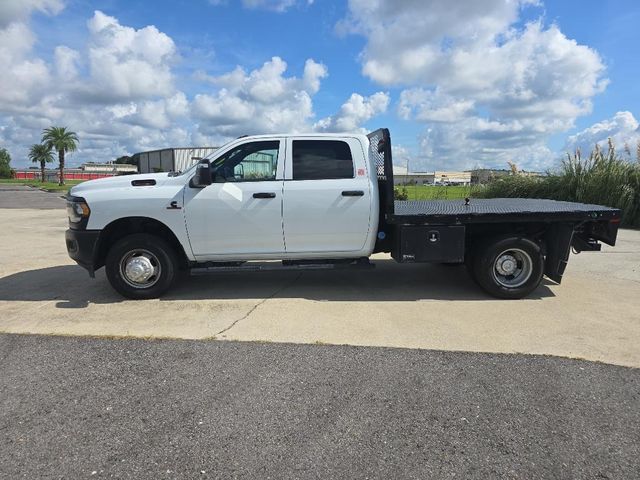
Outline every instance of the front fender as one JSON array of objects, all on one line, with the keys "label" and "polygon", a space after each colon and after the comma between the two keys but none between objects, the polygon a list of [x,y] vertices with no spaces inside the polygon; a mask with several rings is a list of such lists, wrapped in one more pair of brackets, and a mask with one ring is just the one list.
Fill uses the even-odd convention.
[{"label": "front fender", "polygon": [[95,277],[95,272],[96,268],[95,263],[96,254],[99,247],[99,239],[101,234],[101,230],[78,230],[68,229],[65,233],[65,240],[68,253],[70,257],[79,265],[86,269],[91,277]]}]

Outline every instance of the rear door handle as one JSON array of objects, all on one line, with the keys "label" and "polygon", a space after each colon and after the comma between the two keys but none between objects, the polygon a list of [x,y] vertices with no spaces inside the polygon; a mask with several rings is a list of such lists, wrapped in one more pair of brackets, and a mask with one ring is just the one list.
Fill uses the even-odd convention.
[{"label": "rear door handle", "polygon": [[360,190],[349,190],[347,191],[342,191],[342,196],[347,196],[353,197],[360,196],[364,196],[364,191]]},{"label": "rear door handle", "polygon": [[253,194],[253,198],[267,199],[276,197],[276,193],[272,192],[258,192],[260,193],[255,193]]}]

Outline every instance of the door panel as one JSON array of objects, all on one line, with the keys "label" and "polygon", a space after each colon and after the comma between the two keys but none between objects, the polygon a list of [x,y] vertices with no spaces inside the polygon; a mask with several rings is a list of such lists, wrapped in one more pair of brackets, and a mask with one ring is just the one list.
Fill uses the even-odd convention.
[{"label": "door panel", "polygon": [[368,182],[363,182],[359,189],[364,192],[362,196],[343,196],[341,192],[356,189],[353,181],[335,180],[309,180],[307,181],[286,181],[284,189],[284,228],[287,253],[310,252],[354,252],[363,249],[367,239],[369,228],[370,194]]},{"label": "door panel", "polygon": [[[216,169],[212,176],[216,182],[202,189],[185,187],[184,205],[186,225],[193,253],[202,261],[208,257],[223,256],[251,257],[253,255],[285,253],[282,223],[284,141],[263,141],[244,144],[235,147],[212,161]],[[266,143],[271,145],[276,144],[276,150],[265,148]],[[279,155],[274,159],[276,151]]]},{"label": "door panel", "polygon": [[[355,140],[335,141],[325,141],[315,138],[304,144],[305,140],[289,140],[286,151],[292,154],[287,156],[287,178],[284,183],[283,219],[286,250],[288,254],[302,253],[357,252],[363,249],[368,238],[370,224],[371,196],[369,180],[361,163],[362,155],[356,149],[359,145]],[[346,151],[351,153],[354,163],[351,168],[345,168],[344,162],[328,157],[344,155],[343,147],[321,147],[322,142],[347,143]],[[296,163],[302,167],[297,170],[305,180],[296,180]],[[352,178],[333,178],[323,179],[322,176],[334,177],[347,176]],[[301,158],[306,155],[309,162]]]},{"label": "door panel", "polygon": [[[194,255],[259,254],[284,252],[281,210],[282,206],[282,180],[265,182],[229,183],[213,184],[203,189],[194,189],[188,188],[185,192],[185,212],[189,237]],[[273,198],[254,198],[254,194],[269,193],[275,194]]]}]

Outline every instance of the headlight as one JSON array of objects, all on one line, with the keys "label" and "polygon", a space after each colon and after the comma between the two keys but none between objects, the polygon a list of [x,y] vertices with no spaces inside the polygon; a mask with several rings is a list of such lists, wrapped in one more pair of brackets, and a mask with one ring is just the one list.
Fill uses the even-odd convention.
[{"label": "headlight", "polygon": [[69,222],[72,228],[85,228],[90,214],[90,208],[84,199],[80,197],[69,197],[67,200],[67,210]]}]

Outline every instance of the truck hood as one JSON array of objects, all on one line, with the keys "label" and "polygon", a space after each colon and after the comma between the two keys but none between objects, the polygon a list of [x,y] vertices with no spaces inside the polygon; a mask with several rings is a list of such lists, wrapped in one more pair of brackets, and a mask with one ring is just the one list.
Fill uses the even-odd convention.
[{"label": "truck hood", "polygon": [[162,185],[169,178],[167,173],[152,173],[148,174],[124,175],[102,178],[83,182],[73,187],[70,192],[70,195],[75,196],[81,196],[86,193],[101,190],[123,188],[131,188],[134,181],[139,180],[155,180],[157,186]]}]

